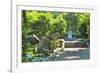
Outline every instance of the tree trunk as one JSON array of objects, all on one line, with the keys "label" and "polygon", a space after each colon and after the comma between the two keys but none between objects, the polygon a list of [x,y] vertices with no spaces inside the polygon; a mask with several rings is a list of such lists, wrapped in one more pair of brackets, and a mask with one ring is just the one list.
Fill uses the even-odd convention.
[{"label": "tree trunk", "polygon": [[23,23],[26,24],[27,24],[26,14],[26,10],[23,10],[22,13],[23,19]]}]

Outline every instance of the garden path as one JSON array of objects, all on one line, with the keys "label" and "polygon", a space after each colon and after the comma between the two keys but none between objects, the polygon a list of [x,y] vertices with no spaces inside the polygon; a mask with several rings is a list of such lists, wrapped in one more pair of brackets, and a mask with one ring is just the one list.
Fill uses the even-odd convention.
[{"label": "garden path", "polygon": [[90,49],[88,48],[66,48],[65,47],[64,52],[60,52],[59,59],[62,60],[79,60],[84,59],[82,60],[86,59],[89,59],[90,57]]}]

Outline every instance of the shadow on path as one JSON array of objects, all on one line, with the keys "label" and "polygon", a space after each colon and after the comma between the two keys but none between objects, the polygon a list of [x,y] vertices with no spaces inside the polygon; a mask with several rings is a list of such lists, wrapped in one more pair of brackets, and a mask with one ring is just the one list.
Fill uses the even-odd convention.
[{"label": "shadow on path", "polygon": [[90,49],[88,48],[84,48],[86,49],[80,49],[76,51],[77,50],[73,51],[75,50],[71,51],[69,51],[65,50],[64,52],[59,55],[59,60],[79,60],[84,59],[82,60],[86,59],[90,59]]}]

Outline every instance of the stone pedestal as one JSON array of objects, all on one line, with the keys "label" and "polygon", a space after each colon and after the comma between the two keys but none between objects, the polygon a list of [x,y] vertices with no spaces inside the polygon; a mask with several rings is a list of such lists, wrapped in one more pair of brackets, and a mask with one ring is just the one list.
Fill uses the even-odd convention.
[{"label": "stone pedestal", "polygon": [[68,30],[68,39],[71,40],[72,40],[72,31],[70,30]]}]

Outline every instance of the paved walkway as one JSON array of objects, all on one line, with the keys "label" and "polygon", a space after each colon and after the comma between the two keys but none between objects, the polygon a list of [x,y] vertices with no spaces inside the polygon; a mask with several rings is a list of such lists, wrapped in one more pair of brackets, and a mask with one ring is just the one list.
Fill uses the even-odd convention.
[{"label": "paved walkway", "polygon": [[88,48],[65,48],[63,53],[62,51],[59,56],[59,60],[79,60],[84,59],[82,60],[86,59],[89,59],[90,57],[90,49]]}]

